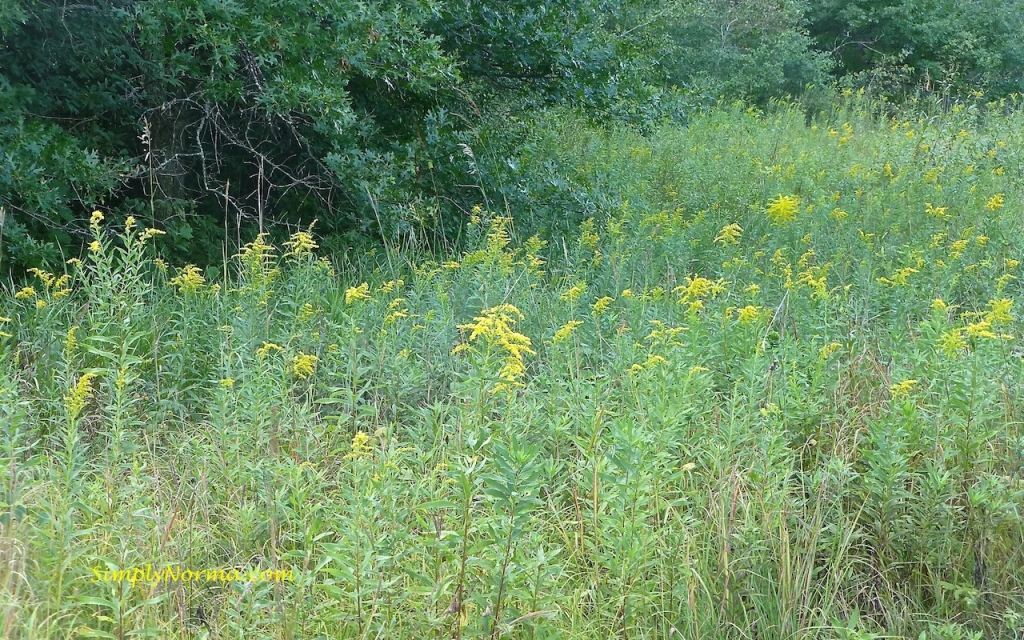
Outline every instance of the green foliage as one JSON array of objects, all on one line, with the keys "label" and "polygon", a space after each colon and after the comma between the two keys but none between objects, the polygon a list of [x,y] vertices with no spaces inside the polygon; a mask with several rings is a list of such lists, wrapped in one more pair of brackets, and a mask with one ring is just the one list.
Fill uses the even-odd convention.
[{"label": "green foliage", "polygon": [[[1021,209],[1024,114],[1014,101],[884,117],[879,106],[852,93],[811,124],[799,104],[724,105],[644,136],[625,124],[610,130],[549,113],[528,161],[570,177],[559,190],[592,211],[565,242],[515,241],[515,221],[481,207],[471,209],[464,248],[437,261],[410,251],[378,250],[330,264],[307,229],[276,246],[259,235],[215,271],[163,263],[152,252],[171,239],[138,226],[91,218],[89,251],[63,273],[33,272],[29,287],[0,299],[0,549],[0,625],[13,637],[163,637],[728,638],[1014,638],[1024,627],[1022,435]],[[95,574],[149,565],[195,569],[293,570],[291,581],[132,583]]]},{"label": "green foliage", "polygon": [[853,2],[829,0],[810,4],[808,11],[812,34],[819,49],[833,55],[838,63],[835,70],[860,85],[869,85],[880,93],[898,96],[908,90],[924,88],[959,94],[981,89],[1004,95],[1024,89],[1021,71],[1024,67],[1024,5],[1018,0],[972,0],[968,2],[935,2],[920,0],[858,0]]}]

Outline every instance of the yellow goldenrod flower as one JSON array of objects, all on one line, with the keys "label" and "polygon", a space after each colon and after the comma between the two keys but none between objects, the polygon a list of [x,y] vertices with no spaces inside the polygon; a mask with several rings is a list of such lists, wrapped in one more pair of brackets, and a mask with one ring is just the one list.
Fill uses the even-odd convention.
[{"label": "yellow goldenrod flower", "polygon": [[101,249],[101,245],[99,241],[93,240],[89,246],[89,250],[94,253],[98,253]]},{"label": "yellow goldenrod flower", "polygon": [[169,284],[178,288],[179,292],[185,294],[190,294],[198,292],[206,281],[200,270],[197,266],[189,264],[179,270],[177,275],[169,281]]},{"label": "yellow goldenrod flower", "polygon": [[79,416],[93,395],[92,382],[96,378],[96,374],[92,373],[86,373],[81,375],[78,381],[65,398],[65,407],[68,415],[73,420]]},{"label": "yellow goldenrod flower", "polygon": [[15,299],[27,299],[36,297],[36,292],[34,288],[30,286],[26,286],[14,294]]},{"label": "yellow goldenrod flower", "polygon": [[364,431],[358,431],[353,437],[350,452],[344,456],[344,460],[352,460],[372,456],[372,449],[370,443],[370,437]]},{"label": "yellow goldenrod flower", "polygon": [[832,342],[822,347],[819,351],[819,359],[824,360],[830,357],[834,353],[841,348],[841,344],[837,342]]},{"label": "yellow goldenrod flower", "polygon": [[643,364],[633,364],[629,370],[631,374],[636,374],[649,369],[660,364],[667,364],[667,360],[663,357],[659,355],[650,355]]},{"label": "yellow goldenrod flower", "polygon": [[951,216],[947,212],[948,207],[936,207],[929,203],[925,203],[926,209],[926,214],[935,217],[942,219],[947,219]]},{"label": "yellow goldenrod flower", "polygon": [[38,299],[37,301],[36,299],[36,308],[38,309],[42,309],[46,307],[47,306],[47,302],[46,301],[42,299]]},{"label": "yellow goldenrod flower", "polygon": [[290,240],[284,243],[289,250],[285,255],[300,258],[311,254],[319,246],[314,240],[311,232],[314,221],[305,232],[299,231],[291,235]]},{"label": "yellow goldenrod flower", "polygon": [[634,298],[634,294],[630,288],[627,288],[622,291],[620,295],[622,298],[626,298],[629,299]]},{"label": "yellow goldenrod flower", "polygon": [[92,212],[90,220],[90,225],[94,227],[98,227],[100,223],[104,220],[104,216],[101,211],[95,210],[97,211]]},{"label": "yellow goldenrod flower", "polygon": [[722,228],[717,236],[714,240],[714,243],[723,245],[732,244],[737,244],[743,231],[742,227],[739,224],[733,223]]},{"label": "yellow goldenrod flower", "polygon": [[995,211],[1003,208],[1004,204],[1004,195],[1001,193],[992,196],[988,201],[985,207],[990,211]]},{"label": "yellow goldenrod flower", "polygon": [[945,313],[948,309],[948,305],[940,298],[935,298],[931,305],[931,310]]},{"label": "yellow goldenrod flower", "polygon": [[552,339],[552,344],[557,344],[567,339],[572,335],[576,328],[582,325],[583,321],[574,320],[570,320],[556,331]]},{"label": "yellow goldenrod flower", "polygon": [[917,385],[918,381],[917,379],[908,379],[890,386],[890,391],[893,398],[908,397],[911,390]]},{"label": "yellow goldenrod flower", "polygon": [[295,376],[304,380],[312,376],[315,371],[316,365],[320,359],[317,356],[300,352],[300,353],[294,356],[291,368]]},{"label": "yellow goldenrod flower", "polygon": [[781,224],[792,222],[796,217],[799,207],[800,201],[799,197],[795,195],[789,196],[784,196],[780,194],[778,198],[770,202],[766,210],[767,217],[774,223]]},{"label": "yellow goldenrod flower", "polygon": [[749,324],[759,321],[763,314],[764,310],[762,306],[747,305],[747,306],[737,309],[737,319],[742,324]]},{"label": "yellow goldenrod flower", "polygon": [[369,292],[369,285],[365,282],[356,287],[351,287],[346,290],[345,297],[345,304],[348,305],[360,300],[371,300],[372,298]]},{"label": "yellow goldenrod flower", "polygon": [[561,294],[560,299],[563,301],[574,302],[582,296],[585,291],[587,286],[585,282],[580,282]]},{"label": "yellow goldenrod flower", "polygon": [[141,236],[143,242],[144,242],[154,237],[162,235],[166,235],[166,232],[158,229],[152,228],[148,228]]},{"label": "yellow goldenrod flower", "polygon": [[962,239],[960,240],[954,241],[950,247],[949,257],[952,259],[956,259],[960,257],[968,246],[970,241]]},{"label": "yellow goldenrod flower", "polygon": [[264,342],[262,346],[257,350],[256,354],[258,358],[263,358],[273,351],[275,352],[279,352],[283,351],[283,348],[276,344],[268,342]]},{"label": "yellow goldenrod flower", "polygon": [[595,315],[599,315],[606,311],[610,305],[614,300],[614,298],[607,296],[605,296],[596,301],[593,306],[593,311]]},{"label": "yellow goldenrod flower", "polygon": [[983,338],[990,339],[998,339],[997,335],[991,331],[991,323],[986,320],[969,324],[964,328],[964,332],[969,339]]},{"label": "yellow goldenrod flower", "polygon": [[231,377],[220,379],[218,384],[221,388],[228,389],[232,388],[234,386],[235,380]]},{"label": "yellow goldenrod flower", "polygon": [[680,304],[693,301],[699,301],[708,297],[714,297],[725,290],[727,283],[723,280],[711,281],[710,279],[699,276],[687,276],[685,286],[678,286],[672,291],[680,296]]},{"label": "yellow goldenrod flower", "polygon": [[1014,303],[1012,299],[1003,298],[998,300],[990,300],[988,303],[989,310],[985,314],[986,321],[993,324],[1008,323],[1013,321],[1013,317],[1011,313]]},{"label": "yellow goldenrod flower", "polygon": [[458,353],[470,349],[470,344],[482,338],[489,348],[496,348],[504,352],[503,364],[498,374],[500,381],[491,391],[494,393],[522,385],[518,381],[525,373],[525,355],[535,355],[530,338],[513,330],[517,318],[524,319],[523,314],[511,304],[503,304],[485,310],[470,323],[458,325],[459,329],[472,331],[467,340],[455,348],[452,353]]},{"label": "yellow goldenrod flower", "polygon": [[940,336],[937,346],[944,354],[950,357],[954,357],[960,354],[967,346],[967,344],[963,336],[963,329],[957,328],[945,332]]}]

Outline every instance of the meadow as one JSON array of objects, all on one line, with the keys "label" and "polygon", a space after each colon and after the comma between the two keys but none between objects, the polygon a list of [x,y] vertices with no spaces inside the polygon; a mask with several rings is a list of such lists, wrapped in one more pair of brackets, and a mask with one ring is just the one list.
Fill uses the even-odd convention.
[{"label": "meadow", "polygon": [[[326,254],[313,227],[276,243],[260,235],[212,271],[160,260],[161,233],[94,213],[92,246],[55,273],[40,271],[2,296],[0,332],[0,627],[5,638],[554,638],[917,639],[1020,638],[1024,633],[1024,456],[1020,303],[1024,234],[1024,114],[1019,101],[899,110],[848,95],[830,111],[810,118],[798,104],[719,105],[681,127],[596,129],[565,113],[548,113],[546,135],[519,158],[523,166],[557,165],[563,172],[557,191],[591,211],[566,239],[531,235],[545,223],[482,204],[470,214],[468,249],[441,258],[408,248]],[[204,569],[294,569],[291,581],[104,582],[94,573],[149,565]]]}]

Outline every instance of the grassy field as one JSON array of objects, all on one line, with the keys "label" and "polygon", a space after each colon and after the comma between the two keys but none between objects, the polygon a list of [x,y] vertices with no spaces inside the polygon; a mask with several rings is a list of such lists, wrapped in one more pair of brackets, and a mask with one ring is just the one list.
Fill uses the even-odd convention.
[{"label": "grassy field", "polygon": [[[1024,248],[1024,112],[1013,104],[959,106],[927,117],[885,117],[850,95],[845,104],[812,122],[792,104],[768,110],[722,105],[679,129],[598,131],[552,113],[544,140],[519,161],[530,166],[557,161],[565,170],[563,190],[593,204],[593,214],[564,242],[521,237],[507,213],[474,210],[469,251],[440,262],[384,247],[367,255],[319,255],[314,234],[301,232],[277,248],[259,238],[212,272],[160,262],[160,236],[137,225],[93,216],[93,247],[59,274],[39,272],[0,300],[0,468],[4,469],[0,537],[0,627],[5,638],[757,638],[1020,638],[1024,632],[1024,455],[1020,303]],[[147,567],[198,570],[291,570],[290,580],[105,580],[113,571]]]}]

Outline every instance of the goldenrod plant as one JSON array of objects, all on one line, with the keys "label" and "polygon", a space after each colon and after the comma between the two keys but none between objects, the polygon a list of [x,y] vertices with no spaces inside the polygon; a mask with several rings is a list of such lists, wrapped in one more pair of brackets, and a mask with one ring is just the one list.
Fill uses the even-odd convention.
[{"label": "goldenrod plant", "polygon": [[[546,163],[545,149],[571,149],[565,188],[589,203],[586,220],[566,238],[521,233],[514,215],[476,208],[464,250],[432,256],[386,246],[358,256],[332,256],[308,225],[288,236],[255,235],[217,269],[163,261],[160,234],[101,211],[91,219],[92,247],[61,268],[39,269],[5,291],[0,308],[0,631],[9,638],[607,638],[922,639],[1015,638],[1024,633],[1024,458],[1021,328],[1024,113],[1019,98],[991,105],[952,106],[924,116],[849,93],[825,114],[810,118],[795,104],[722,104],[694,117],[687,128],[597,129],[554,111],[530,162]],[[213,572],[292,571],[293,580],[157,582],[94,579],[147,565]]]}]

